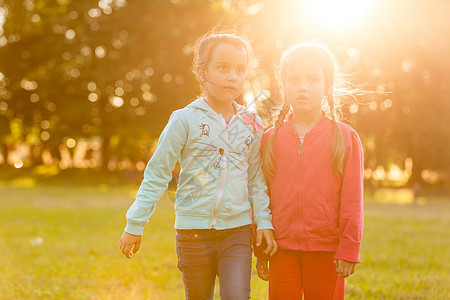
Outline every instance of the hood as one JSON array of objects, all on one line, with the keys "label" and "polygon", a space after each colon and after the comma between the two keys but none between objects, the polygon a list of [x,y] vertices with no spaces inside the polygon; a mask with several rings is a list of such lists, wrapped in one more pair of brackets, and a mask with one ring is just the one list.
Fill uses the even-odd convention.
[{"label": "hood", "polygon": [[[205,100],[204,97],[197,99],[188,105],[186,108],[192,108],[201,110],[210,115],[216,116],[220,115],[212,109],[209,105]],[[233,101],[233,104],[235,108],[237,116],[242,115],[245,113],[251,114],[250,113],[244,106],[238,104],[237,102]]]},{"label": "hood", "polygon": [[[312,128],[310,130],[308,133],[311,134],[321,130],[325,127],[328,126],[332,125],[332,121],[323,113],[322,112],[322,117],[318,123]],[[297,136],[297,133],[294,126],[292,119],[292,114],[291,114],[288,119],[288,120],[283,123],[283,126],[287,132],[293,135]]]}]

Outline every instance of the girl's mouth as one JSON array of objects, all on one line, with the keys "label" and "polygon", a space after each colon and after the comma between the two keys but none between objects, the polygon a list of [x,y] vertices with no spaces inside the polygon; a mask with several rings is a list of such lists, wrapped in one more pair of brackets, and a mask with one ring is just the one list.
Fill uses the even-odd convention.
[{"label": "girl's mouth", "polygon": [[236,88],[231,86],[225,86],[224,89],[226,90],[235,92],[236,90]]},{"label": "girl's mouth", "polygon": [[296,100],[296,101],[301,102],[305,102],[309,101],[309,98],[304,96],[299,96],[301,97],[297,97]]}]

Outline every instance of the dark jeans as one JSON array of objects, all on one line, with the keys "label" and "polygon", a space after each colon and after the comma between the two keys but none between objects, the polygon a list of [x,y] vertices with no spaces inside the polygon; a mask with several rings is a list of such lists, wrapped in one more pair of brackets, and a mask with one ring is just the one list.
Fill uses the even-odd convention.
[{"label": "dark jeans", "polygon": [[219,275],[220,289],[220,295],[222,300],[231,300],[250,299],[250,286],[252,253],[251,246],[251,232],[250,225],[237,228],[222,230],[207,229],[177,230],[176,239],[177,243],[178,267],[181,271],[185,289],[186,299],[190,300],[213,299],[214,295],[214,288],[216,275]]}]

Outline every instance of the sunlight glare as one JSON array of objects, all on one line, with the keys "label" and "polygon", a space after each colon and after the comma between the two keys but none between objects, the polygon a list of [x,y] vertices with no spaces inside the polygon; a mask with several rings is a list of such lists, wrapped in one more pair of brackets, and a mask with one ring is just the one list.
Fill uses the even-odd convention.
[{"label": "sunlight glare", "polygon": [[343,29],[354,26],[363,21],[370,9],[371,8],[372,0],[343,0],[339,1],[331,0],[310,0],[305,2],[307,8],[310,12],[312,17],[316,22],[328,27],[338,29]]},{"label": "sunlight glare", "polygon": [[5,16],[5,12],[3,8],[0,8],[0,28],[2,28],[6,20]]}]

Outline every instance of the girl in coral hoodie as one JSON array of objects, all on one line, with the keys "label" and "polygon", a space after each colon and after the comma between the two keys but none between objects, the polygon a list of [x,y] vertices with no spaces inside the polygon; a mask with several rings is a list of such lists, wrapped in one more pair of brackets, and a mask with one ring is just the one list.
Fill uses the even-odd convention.
[{"label": "girl in coral hoodie", "polygon": [[360,262],[359,252],[363,229],[363,155],[362,146],[357,133],[349,126],[338,121],[339,111],[338,91],[342,91],[336,72],[336,64],[332,54],[320,43],[303,43],[291,47],[283,55],[277,72],[284,104],[274,127],[264,132],[262,144],[263,170],[269,183],[275,237],[280,250],[267,263],[267,257],[259,255],[257,267],[259,277],[269,281],[269,299],[302,299],[304,294],[305,299],[344,299],[344,278],[354,273],[356,264]]}]

